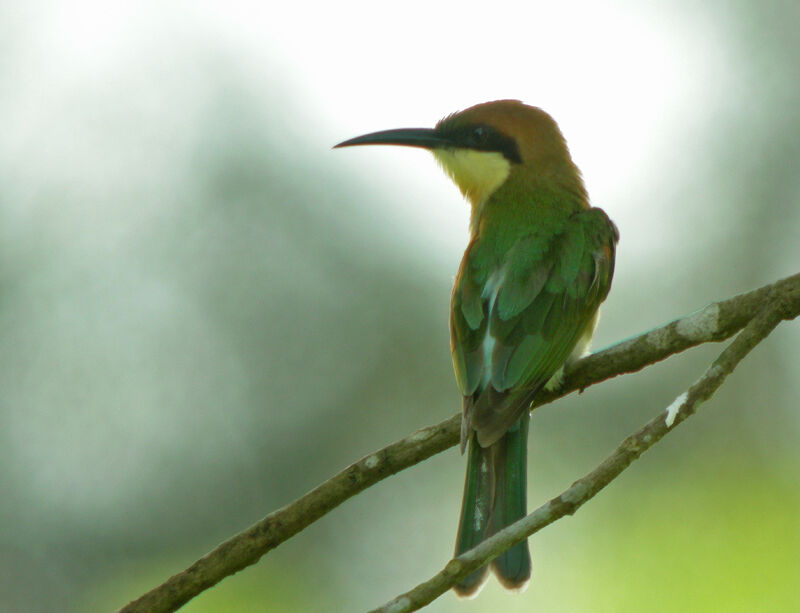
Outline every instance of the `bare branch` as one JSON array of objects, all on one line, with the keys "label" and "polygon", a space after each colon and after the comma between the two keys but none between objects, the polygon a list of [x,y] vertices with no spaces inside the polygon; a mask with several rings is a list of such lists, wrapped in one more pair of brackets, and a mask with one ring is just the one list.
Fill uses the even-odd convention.
[{"label": "bare branch", "polygon": [[[458,440],[460,413],[439,423],[424,428],[361,459],[295,501],[272,513],[251,527],[229,539],[182,571],[121,609],[122,613],[144,612],[153,613],[173,611],[224,578],[258,561],[263,555],[320,518],[346,500],[388,476],[414,465],[456,444]],[[561,391],[538,396],[534,407],[543,405],[572,392],[621,374],[634,372],[674,354],[705,342],[726,340],[743,328],[766,305],[780,301],[782,319],[792,319],[800,313],[800,273],[775,283],[721,302],[714,303],[695,313],[581,359],[568,370]]]},{"label": "bare branch", "polygon": [[692,415],[703,402],[709,399],[743,358],[784,319],[783,304],[764,305],[764,307],[713,363],[702,377],[677,399],[665,412],[658,415],[637,432],[625,439],[615,451],[594,470],[576,482],[561,494],[547,502],[530,514],[487,539],[474,548],[453,559],[435,576],[369,613],[406,613],[420,609],[448,590],[458,581],[507,549],[565,515],[572,514],[614,479],[644,452],[666,435],[672,428]]}]

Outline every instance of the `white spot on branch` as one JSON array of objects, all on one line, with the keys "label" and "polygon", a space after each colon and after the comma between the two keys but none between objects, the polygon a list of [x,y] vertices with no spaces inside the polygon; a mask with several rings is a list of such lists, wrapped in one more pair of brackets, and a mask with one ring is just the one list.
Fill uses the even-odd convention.
[{"label": "white spot on branch", "polygon": [[431,437],[433,433],[433,429],[428,428],[417,431],[411,434],[407,439],[411,442],[420,442],[425,440]]},{"label": "white spot on branch", "polygon": [[676,332],[681,336],[690,340],[696,341],[705,340],[718,330],[720,310],[718,304],[712,304],[679,321],[676,326]]},{"label": "white spot on branch", "polygon": [[669,332],[665,327],[650,331],[647,335],[647,342],[657,349],[664,349],[669,343],[670,336]]},{"label": "white spot on branch", "polygon": [[673,424],[681,408],[686,401],[688,396],[687,392],[684,392],[676,398],[669,406],[666,410],[665,424],[667,428],[670,428]]},{"label": "white spot on branch", "polygon": [[395,601],[390,604],[386,609],[387,613],[393,613],[397,611],[406,611],[410,606],[410,602],[408,598],[404,596],[399,598]]}]

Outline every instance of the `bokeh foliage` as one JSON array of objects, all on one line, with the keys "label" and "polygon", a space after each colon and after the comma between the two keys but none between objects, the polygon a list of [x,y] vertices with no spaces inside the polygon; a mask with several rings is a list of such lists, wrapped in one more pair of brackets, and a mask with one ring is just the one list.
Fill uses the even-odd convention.
[{"label": "bokeh foliage", "polygon": [[[384,205],[400,195],[381,192],[381,182],[329,150],[334,128],[319,129],[312,102],[284,74],[262,86],[213,40],[179,37],[167,55],[149,52],[145,34],[121,53],[64,76],[49,66],[46,50],[26,43],[41,16],[4,6],[0,104],[7,125],[0,149],[0,600],[2,611],[111,610],[178,570],[232,534],[317,484],[353,460],[459,408],[449,360],[446,319],[449,288],[459,255],[414,240],[415,228],[384,216]],[[670,436],[575,517],[552,526],[533,540],[534,580],[524,597],[510,597],[491,584],[477,600],[459,603],[450,595],[431,605],[431,611],[537,610],[584,611],[796,611],[800,605],[800,529],[798,335],[797,324],[784,324],[739,369],[701,413]],[[716,3],[736,90],[661,156],[662,168],[628,196],[642,207],[671,211],[672,228],[648,227],[602,203],[621,227],[620,262],[596,345],[605,345],[717,300],[797,271],[800,260],[800,115],[795,4]],[[463,459],[453,450],[364,492],[264,559],[186,606],[187,611],[362,610],[376,605],[435,573],[451,552],[463,476]],[[530,505],[538,504],[592,467],[627,433],[663,408],[698,376],[720,348],[705,347],[536,411],[531,432]],[[652,243],[645,259],[626,246]]]}]

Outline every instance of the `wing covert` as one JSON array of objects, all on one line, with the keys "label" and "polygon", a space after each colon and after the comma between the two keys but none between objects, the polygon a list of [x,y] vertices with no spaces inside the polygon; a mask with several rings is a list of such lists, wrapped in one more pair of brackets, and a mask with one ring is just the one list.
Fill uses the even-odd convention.
[{"label": "wing covert", "polygon": [[[465,418],[478,433],[481,445],[489,445],[498,439],[529,405],[535,394],[565,362],[594,319],[597,309],[608,293],[613,275],[617,229],[601,209],[593,208],[573,214],[545,244],[533,236],[523,238],[510,250],[502,263],[503,276],[494,301],[479,288],[469,288],[470,278],[462,278],[463,262],[453,300],[453,358],[461,390],[465,397]],[[477,327],[470,326],[463,312],[463,297],[466,291],[481,297],[481,317]],[[486,355],[486,343],[490,343],[490,354]]]}]

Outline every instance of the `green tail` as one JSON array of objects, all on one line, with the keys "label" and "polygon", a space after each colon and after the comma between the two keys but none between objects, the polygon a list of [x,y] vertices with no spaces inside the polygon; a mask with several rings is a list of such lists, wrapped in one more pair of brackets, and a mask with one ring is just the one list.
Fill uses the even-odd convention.
[{"label": "green tail", "polygon": [[[469,443],[468,465],[455,553],[459,555],[493,534],[527,514],[526,495],[527,440],[529,417],[527,410],[522,416],[497,443],[487,448],[481,448],[474,433]],[[490,564],[496,576],[505,587],[511,589],[522,589],[527,583],[531,574],[531,563],[527,541],[522,541],[494,559]],[[461,596],[472,596],[483,584],[488,568],[484,566],[466,577],[453,588]]]},{"label": "green tail", "polygon": [[[494,502],[491,514],[490,534],[493,534],[527,515],[526,490],[528,425],[530,418],[526,410],[520,420],[513,425],[500,441],[489,449],[495,454],[494,473],[495,477]],[[508,589],[523,589],[531,577],[531,561],[527,540],[515,545],[491,561],[491,567],[500,582]]]},{"label": "green tail", "polygon": [[[484,539],[489,522],[491,499],[489,460],[489,455],[486,449],[481,448],[474,432],[469,443],[468,459],[461,513],[456,543],[455,555],[459,555],[472,548]],[[475,593],[483,583],[488,570],[488,566],[483,566],[466,577],[453,587],[460,596],[469,596]]]}]

